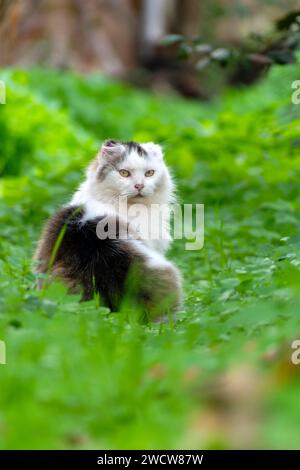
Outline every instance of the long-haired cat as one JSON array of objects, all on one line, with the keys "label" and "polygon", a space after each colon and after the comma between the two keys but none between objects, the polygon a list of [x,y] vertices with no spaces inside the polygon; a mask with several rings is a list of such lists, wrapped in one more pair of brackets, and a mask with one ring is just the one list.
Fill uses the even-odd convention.
[{"label": "long-haired cat", "polygon": [[[142,237],[140,231],[146,223],[149,216],[148,210],[156,205],[169,207],[174,200],[174,184],[164,160],[161,147],[153,143],[122,142],[108,139],[103,145],[99,153],[88,167],[85,180],[73,196],[69,204],[60,209],[45,225],[35,256],[37,263],[37,272],[51,275],[64,281],[72,292],[81,292],[83,300],[90,300],[96,293],[112,311],[119,310],[124,299],[128,298],[143,309],[149,320],[179,309],[181,297],[181,282],[179,270],[163,256],[170,243],[168,210],[163,217],[151,220],[152,227],[158,224],[159,237]],[[137,225],[136,218],[130,216],[130,209],[137,206],[147,209]],[[99,227],[115,227],[115,232],[112,237],[109,228],[107,237],[99,236]],[[120,208],[120,201],[126,202],[127,210]]]}]

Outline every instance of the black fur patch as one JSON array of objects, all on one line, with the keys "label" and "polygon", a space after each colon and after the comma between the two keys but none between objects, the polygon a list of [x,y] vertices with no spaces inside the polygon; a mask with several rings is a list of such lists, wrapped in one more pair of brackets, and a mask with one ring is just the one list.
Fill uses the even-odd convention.
[{"label": "black fur patch", "polygon": [[122,142],[122,144],[126,147],[127,153],[129,153],[133,151],[137,153],[138,153],[139,156],[143,157],[147,156],[147,153],[140,144],[132,141],[127,141],[129,142]]},{"label": "black fur patch", "polygon": [[[36,258],[40,261],[40,272],[52,271],[65,281],[74,291],[78,290],[82,292],[82,300],[90,300],[97,292],[103,301],[111,310],[116,311],[119,306],[125,290],[127,277],[133,260],[137,260],[136,253],[132,253],[124,241],[117,239],[109,239],[101,240],[97,237],[96,230],[97,223],[104,218],[97,218],[81,223],[83,212],[80,208],[68,207],[60,210],[50,219],[45,229]],[[51,267],[49,264],[56,242],[60,237],[60,233],[64,234],[58,247]]]}]

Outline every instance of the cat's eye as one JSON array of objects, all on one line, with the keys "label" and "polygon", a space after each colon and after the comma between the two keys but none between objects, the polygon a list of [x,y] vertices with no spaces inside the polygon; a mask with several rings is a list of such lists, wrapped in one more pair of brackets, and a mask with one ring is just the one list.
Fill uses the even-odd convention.
[{"label": "cat's eye", "polygon": [[153,170],[149,170],[145,172],[145,176],[148,177],[150,177],[154,175],[155,171]]},{"label": "cat's eye", "polygon": [[119,174],[123,177],[128,177],[130,176],[130,172],[129,171],[124,169],[120,169],[119,172]]}]

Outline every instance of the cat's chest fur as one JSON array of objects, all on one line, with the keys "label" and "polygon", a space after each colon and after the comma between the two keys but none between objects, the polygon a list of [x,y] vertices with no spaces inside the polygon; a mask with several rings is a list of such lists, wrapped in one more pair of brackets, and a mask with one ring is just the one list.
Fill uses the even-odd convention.
[{"label": "cat's chest fur", "polygon": [[107,200],[96,200],[91,196],[88,185],[83,184],[75,194],[69,205],[80,206],[84,209],[83,222],[101,217],[105,215],[112,215],[116,217],[129,225],[131,234],[136,232],[137,238],[142,240],[143,244],[151,249],[160,253],[165,253],[169,247],[171,242],[169,214],[169,205],[165,203],[159,204],[157,200],[143,200],[140,202],[136,201],[133,203],[124,198],[116,201]]},{"label": "cat's chest fur", "polygon": [[[128,222],[131,228],[137,232],[143,241],[144,244],[150,248],[160,253],[165,253],[171,242],[169,215],[169,210],[168,206],[165,206],[163,212],[160,208],[158,203],[157,205],[149,205],[141,206],[141,210],[139,212],[139,206],[135,207],[136,211],[131,211],[132,206],[128,209],[127,218]],[[122,213],[118,215],[122,218]]]}]

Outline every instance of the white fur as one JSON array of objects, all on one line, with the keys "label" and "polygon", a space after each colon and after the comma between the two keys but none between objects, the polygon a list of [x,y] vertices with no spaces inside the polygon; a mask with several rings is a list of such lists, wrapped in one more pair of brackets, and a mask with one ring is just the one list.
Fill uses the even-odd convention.
[{"label": "white fur", "polygon": [[[124,146],[117,144],[113,147],[104,145],[96,159],[88,168],[85,181],[80,186],[69,203],[73,205],[80,205],[84,207],[85,213],[83,221],[104,215],[113,214],[128,221],[134,227],[134,218],[119,211],[119,196],[127,201],[128,211],[133,204],[144,204],[149,210],[152,204],[169,205],[175,201],[174,192],[174,184],[169,171],[164,162],[162,148],[158,145],[150,142],[141,145],[147,153],[148,157],[142,157],[135,152],[131,152],[121,164],[115,164],[114,159],[120,152],[124,152]],[[152,266],[162,266],[171,264],[162,255],[170,245],[171,240],[169,222],[169,218],[165,217],[155,222],[162,225],[156,228],[162,236],[157,240],[150,239],[139,241],[128,241],[128,243],[135,243],[135,247],[139,249],[147,258]],[[97,175],[103,166],[111,163],[112,167],[103,180],[99,181]],[[130,172],[130,177],[124,177],[119,174],[120,168]],[[140,197],[134,184],[144,184]],[[147,170],[154,170],[154,175],[149,177],[145,176]],[[143,226],[143,219],[139,217],[139,221]]]},{"label": "white fur", "polygon": [[161,269],[166,268],[170,268],[173,264],[167,260],[162,253],[159,252],[145,245],[145,243],[141,240],[131,240],[129,243],[138,251],[142,254],[143,254],[146,260],[146,263],[147,267],[155,269],[157,268]]}]

